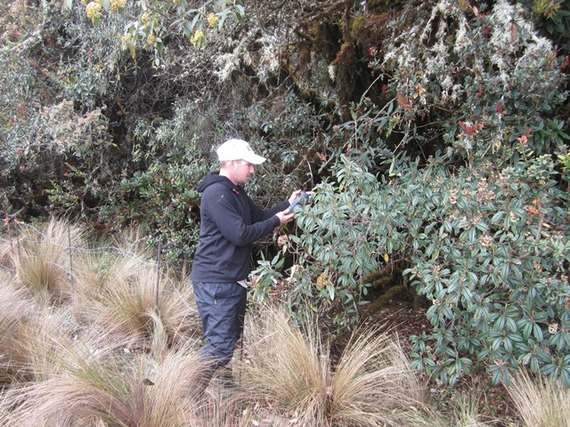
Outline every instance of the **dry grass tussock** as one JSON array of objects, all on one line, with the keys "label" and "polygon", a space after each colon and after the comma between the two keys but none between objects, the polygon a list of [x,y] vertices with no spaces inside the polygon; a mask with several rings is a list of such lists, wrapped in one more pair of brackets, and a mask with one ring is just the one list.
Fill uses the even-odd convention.
[{"label": "dry grass tussock", "polygon": [[25,288],[40,301],[60,301],[66,298],[72,290],[69,282],[72,260],[73,248],[85,246],[85,232],[81,227],[62,220],[52,219],[39,230],[31,227],[24,227],[20,230],[19,237],[15,243],[16,249],[11,253],[18,278],[18,283]]},{"label": "dry grass tussock", "polygon": [[0,268],[11,268],[13,265],[11,254],[14,252],[13,247],[13,242],[8,239],[4,239],[0,238]]},{"label": "dry grass tussock", "polygon": [[190,347],[166,353],[159,361],[149,354],[121,352],[102,346],[99,339],[90,342],[85,340],[61,348],[60,366],[57,372],[48,379],[11,390],[6,396],[4,404],[15,408],[0,419],[1,426],[12,427],[27,425],[56,426],[60,427],[91,426],[175,427],[196,425],[195,409],[198,398],[194,393],[194,375],[203,368],[196,359],[195,351]]},{"label": "dry grass tussock", "polygon": [[424,398],[424,386],[409,368],[405,354],[395,339],[374,329],[360,330],[346,347],[337,365],[332,366],[327,345],[320,338],[316,322],[303,330],[296,327],[284,310],[272,310],[262,313],[249,325],[246,348],[247,360],[238,366],[243,386],[249,394],[273,407],[280,415],[275,419],[287,418],[296,425],[323,426],[361,426],[398,425],[404,413],[414,406],[423,405]]},{"label": "dry grass tussock", "polygon": [[[195,356],[195,337],[200,331],[195,322],[190,282],[183,278],[179,281],[164,275],[145,253],[129,252],[116,247],[88,249],[81,247],[81,233],[74,234],[75,227],[54,221],[39,229],[21,230],[18,242],[2,245],[10,259],[0,271],[2,283],[0,289],[0,374],[3,390],[0,406],[0,426],[40,425],[45,426],[202,426],[197,417],[196,376],[203,368]],[[227,413],[225,401],[208,404],[206,414]],[[71,244],[73,258],[69,258]],[[130,252],[136,247],[129,244]]]},{"label": "dry grass tussock", "polygon": [[21,289],[15,288],[10,281],[5,280],[8,275],[2,274],[0,285],[0,329],[2,333],[0,340],[0,384],[16,384],[43,380],[50,377],[58,368],[59,350],[63,343],[69,345],[72,341],[70,326],[65,313],[56,309],[37,304]]},{"label": "dry grass tussock", "polygon": [[433,404],[423,405],[406,412],[401,420],[401,425],[412,427],[489,427],[494,426],[503,421],[487,419],[479,413],[480,401],[480,390],[472,390],[467,394],[459,393],[452,398],[446,405],[448,409],[445,411],[437,410]]},{"label": "dry grass tussock", "polygon": [[107,250],[108,251],[91,251],[82,253],[76,262],[74,270],[74,292],[72,296],[71,306],[75,316],[83,321],[89,322],[93,320],[93,315],[98,316],[97,312],[92,313],[91,307],[93,302],[100,298],[100,294],[108,289],[113,287],[116,281],[127,283],[136,279],[140,272],[142,263],[138,259],[132,256],[127,256]]},{"label": "dry grass tussock", "polygon": [[[141,244],[133,241],[137,234],[132,232],[116,240],[114,246],[110,246],[104,251],[86,251],[78,254],[74,273],[74,292],[71,304],[71,309],[75,317],[82,322],[94,324],[105,330],[111,330],[121,339],[131,339],[131,346],[145,347],[151,341],[157,339],[171,344],[185,341],[193,333],[200,330],[197,315],[193,301],[193,294],[190,282],[186,277],[176,279],[159,270],[157,263],[153,261],[148,250],[141,248]],[[156,336],[157,333],[166,334],[166,337]]]},{"label": "dry grass tussock", "polygon": [[[13,269],[16,276],[15,285],[24,289],[43,305],[65,306],[80,328],[87,325],[105,330],[112,330],[120,341],[129,337],[133,346],[143,347],[156,338],[169,343],[184,341],[195,331],[200,331],[193,301],[192,287],[186,278],[175,279],[158,270],[157,263],[151,258],[149,250],[145,249],[136,231],[125,232],[112,242],[101,242],[105,247],[87,248],[85,232],[80,227],[55,218],[39,229],[25,226],[16,233],[12,233],[13,240],[2,245],[11,256]],[[158,331],[166,334],[166,338],[153,335]]]},{"label": "dry grass tussock", "polygon": [[12,283],[13,279],[7,272],[3,272],[0,276],[0,329],[1,333],[0,338],[0,384],[9,383],[17,380],[17,377],[26,376],[22,369],[26,362],[25,348],[22,342],[22,332],[33,319],[34,309],[32,301],[28,299],[23,291],[16,288]]},{"label": "dry grass tussock", "polygon": [[61,349],[71,346],[75,340],[65,313],[55,310],[44,308],[28,321],[21,324],[18,336],[18,341],[14,347],[21,358],[21,365],[18,372],[22,377],[17,379],[22,382],[27,381],[33,381],[40,382],[46,380],[59,371],[61,360]]},{"label": "dry grass tussock", "polygon": [[570,389],[564,387],[560,381],[553,382],[545,378],[537,378],[525,371],[521,371],[515,374],[511,385],[506,388],[512,399],[526,426],[539,427],[566,427],[570,426]]},{"label": "dry grass tussock", "polygon": [[161,331],[167,334],[169,342],[186,340],[192,331],[199,330],[194,306],[192,289],[188,281],[179,287],[167,277],[158,274],[155,266],[137,264],[123,258],[118,260],[112,265],[105,278],[99,282],[97,288],[87,289],[86,293],[76,298],[74,312],[78,313],[104,328],[113,329],[115,333],[131,338],[133,346],[140,346],[153,337],[155,332]]}]

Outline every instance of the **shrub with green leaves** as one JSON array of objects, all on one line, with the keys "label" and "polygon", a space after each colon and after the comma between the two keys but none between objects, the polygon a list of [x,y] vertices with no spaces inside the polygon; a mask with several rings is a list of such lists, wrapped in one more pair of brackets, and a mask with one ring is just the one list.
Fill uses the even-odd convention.
[{"label": "shrub with green leaves", "polygon": [[[377,71],[392,74],[387,90],[393,92],[396,106],[378,106],[369,97],[353,108],[353,120],[337,128],[346,140],[346,151],[332,161],[332,177],[318,186],[313,205],[298,216],[299,235],[291,237],[297,262],[288,274],[269,275],[271,265],[279,265],[278,258],[259,267],[261,285],[274,281],[287,288],[289,304],[295,305],[302,299],[312,299],[314,309],[326,309],[332,301],[341,301],[344,309],[337,322],[350,326],[358,318],[357,306],[367,292],[368,278],[374,271],[397,266],[404,268],[403,280],[414,291],[428,300],[427,316],[433,331],[412,338],[414,365],[436,379],[450,383],[475,369],[485,368],[494,382],[508,381],[512,372],[522,366],[570,385],[570,288],[567,269],[570,264],[568,197],[561,185],[568,136],[556,111],[566,94],[562,92],[565,81],[553,44],[536,35],[523,8],[500,1],[490,10],[463,9],[454,2],[441,1],[413,26],[406,26],[387,49]],[[380,91],[371,85],[369,94]]]},{"label": "shrub with green leaves", "polygon": [[455,176],[425,170],[416,177],[426,183],[417,189],[415,198],[420,210],[413,211],[409,233],[412,238],[411,267],[406,272],[419,293],[425,295],[431,303],[427,316],[433,327],[432,333],[419,337],[413,337],[415,365],[438,378],[453,383],[463,374],[469,372],[473,362],[483,362],[494,382],[508,381],[512,371],[523,365],[529,365],[531,370],[556,378],[561,377],[566,384],[570,384],[570,360],[568,353],[570,342],[569,284],[566,270],[570,259],[569,233],[566,195],[558,189],[552,177],[534,177],[532,167],[538,164],[543,171],[553,170],[549,157],[539,157],[528,169],[508,168],[499,170],[491,164],[483,164],[477,169],[465,169]]},{"label": "shrub with green leaves", "polygon": [[[428,20],[406,31],[386,56],[388,65],[394,59],[394,88],[397,92],[405,129],[413,135],[421,135],[414,126],[420,114],[439,119],[443,125],[428,124],[440,134],[447,147],[439,146],[449,159],[463,159],[468,167],[461,167],[454,173],[447,169],[443,157],[434,156],[417,176],[407,176],[406,183],[422,183],[413,188],[415,194],[407,210],[409,218],[408,231],[412,248],[411,267],[407,270],[418,293],[427,296],[432,303],[427,315],[434,328],[430,336],[414,338],[415,364],[441,380],[454,382],[476,362],[483,362],[495,382],[508,381],[511,372],[519,366],[528,364],[532,370],[570,383],[568,272],[569,251],[568,236],[567,194],[560,190],[559,168],[552,154],[566,151],[568,136],[562,129],[562,121],[556,120],[556,109],[566,95],[562,90],[565,79],[560,70],[560,59],[549,41],[537,35],[520,5],[498,2],[490,9],[479,10],[443,1],[437,4]],[[446,108],[453,108],[455,115],[445,114]],[[447,76],[444,80],[434,78],[435,74]],[[415,32],[422,33],[422,37],[409,37]],[[475,15],[470,20],[466,11]],[[402,40],[416,40],[408,44]]]},{"label": "shrub with green leaves", "polygon": [[426,315],[433,328],[430,333],[412,338],[414,365],[440,380],[453,383],[476,365],[486,367],[494,382],[508,381],[510,375],[518,366],[528,365],[532,371],[570,382],[570,287],[568,280],[570,222],[567,211],[567,195],[558,188],[552,161],[545,155],[529,163],[527,168],[498,168],[489,161],[476,168],[462,168],[453,175],[439,167],[435,159],[430,167],[419,169],[413,162],[397,168],[397,175],[382,183],[353,158],[337,171],[338,183],[319,185],[314,205],[302,212],[298,221],[302,234],[291,239],[302,248],[304,268],[288,279],[295,281],[297,286],[289,298],[307,297],[307,292],[314,300],[339,299],[353,308],[344,312],[344,321],[348,326],[354,318],[354,305],[366,292],[365,277],[389,263],[409,266],[403,273],[418,294],[426,297],[430,304]]}]

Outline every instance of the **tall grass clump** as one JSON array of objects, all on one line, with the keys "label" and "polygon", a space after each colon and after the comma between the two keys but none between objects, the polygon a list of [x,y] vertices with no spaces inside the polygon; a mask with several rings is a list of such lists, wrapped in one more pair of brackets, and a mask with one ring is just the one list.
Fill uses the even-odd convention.
[{"label": "tall grass clump", "polygon": [[201,366],[190,347],[168,353],[164,358],[157,360],[147,354],[135,354],[117,351],[117,347],[104,345],[104,339],[99,338],[91,341],[82,340],[61,349],[59,373],[44,381],[32,383],[24,387],[10,391],[3,403],[4,417],[2,425],[6,427],[29,425],[67,427],[100,425],[138,427],[172,427],[196,425],[194,418],[196,397],[192,381]]},{"label": "tall grass clump", "polygon": [[102,284],[97,293],[91,301],[86,300],[82,310],[88,314],[93,321],[105,328],[110,329],[126,337],[130,337],[134,344],[140,344],[153,338],[156,331],[160,330],[167,334],[169,342],[174,342],[181,339],[185,340],[197,330],[192,302],[193,294],[189,283],[178,287],[168,278],[161,275],[158,279],[156,267],[139,265],[135,273],[125,274],[123,269],[120,274],[111,274]]},{"label": "tall grass clump", "polygon": [[33,304],[26,296],[23,291],[17,289],[12,283],[12,278],[7,272],[1,272],[0,277],[0,384],[10,383],[14,381],[23,374],[21,368],[24,361],[25,357],[21,340],[21,332],[27,323],[31,321],[33,310]]},{"label": "tall grass clump", "polygon": [[36,313],[28,322],[24,323],[20,329],[18,346],[24,357],[20,373],[29,373],[29,381],[42,381],[50,377],[58,371],[58,361],[60,357],[60,347],[71,344],[73,340],[72,335],[72,330],[66,320],[65,314],[48,308],[44,308]]},{"label": "tall grass clump", "polygon": [[19,284],[25,288],[38,299],[49,303],[59,301],[69,296],[70,288],[70,280],[74,248],[83,247],[85,234],[82,228],[67,221],[53,218],[38,229],[30,227],[22,228],[17,246],[17,251],[12,255],[16,269]]},{"label": "tall grass clump", "polygon": [[256,321],[256,326],[248,329],[246,349],[248,361],[239,365],[242,385],[250,394],[276,408],[281,415],[295,418],[301,425],[336,426],[359,426],[396,425],[399,414],[411,405],[422,404],[424,387],[409,368],[405,355],[395,338],[374,329],[362,330],[348,343],[335,366],[331,360],[329,347],[320,336],[317,323],[303,329],[297,328],[283,309],[272,309],[266,313],[262,313]]},{"label": "tall grass clump", "polygon": [[[105,330],[112,330],[115,334],[131,340],[131,345],[144,346],[150,341],[158,339],[171,344],[175,342],[184,341],[200,330],[196,313],[193,303],[193,293],[189,280],[185,277],[177,278],[162,269],[159,263],[153,260],[147,248],[140,244],[140,239],[133,240],[131,235],[120,237],[113,242],[101,248],[82,252],[76,261],[74,292],[71,305],[74,316],[84,322],[95,324]],[[160,332],[164,337],[156,336]]]},{"label": "tall grass clump", "polygon": [[120,252],[111,247],[104,247],[86,251],[79,257],[76,263],[74,279],[75,279],[74,290],[72,298],[72,306],[78,319],[82,317],[93,301],[97,299],[100,293],[111,286],[115,281],[125,282],[134,281],[141,272],[143,265],[148,267],[150,261],[142,261],[137,256],[130,254],[128,255]]},{"label": "tall grass clump", "polygon": [[532,376],[527,372],[522,370],[513,376],[512,383],[506,388],[525,425],[535,427],[558,427],[570,425],[570,389],[564,386],[560,380],[554,381],[544,377],[538,377]]},{"label": "tall grass clump", "polygon": [[13,265],[11,253],[13,252],[12,245],[13,247],[13,241],[6,239],[2,238],[0,241],[0,268],[11,268]]},{"label": "tall grass clump", "polygon": [[68,346],[72,341],[72,327],[65,312],[56,309],[35,304],[24,291],[16,288],[8,282],[4,282],[0,288],[0,351],[0,383],[13,385],[35,381],[41,381],[51,376],[57,369],[57,360],[59,356],[59,349],[65,342]]}]

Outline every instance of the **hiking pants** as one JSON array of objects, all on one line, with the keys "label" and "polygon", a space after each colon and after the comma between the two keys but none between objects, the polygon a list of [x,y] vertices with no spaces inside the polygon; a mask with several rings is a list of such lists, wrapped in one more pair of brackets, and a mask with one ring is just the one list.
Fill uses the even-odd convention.
[{"label": "hiking pants", "polygon": [[215,370],[228,364],[232,358],[236,344],[243,332],[245,314],[247,302],[247,290],[237,282],[229,283],[193,283],[195,300],[201,320],[206,342],[199,352],[200,358],[205,361],[213,362]]}]

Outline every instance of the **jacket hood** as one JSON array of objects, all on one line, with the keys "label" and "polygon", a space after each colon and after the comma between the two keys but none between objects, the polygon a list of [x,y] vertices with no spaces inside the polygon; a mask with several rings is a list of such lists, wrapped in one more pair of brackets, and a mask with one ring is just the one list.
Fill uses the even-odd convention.
[{"label": "jacket hood", "polygon": [[227,178],[219,175],[219,172],[210,172],[205,177],[197,186],[197,190],[201,193],[209,186],[216,183],[220,183],[225,184],[229,188],[233,188],[237,187]]}]

